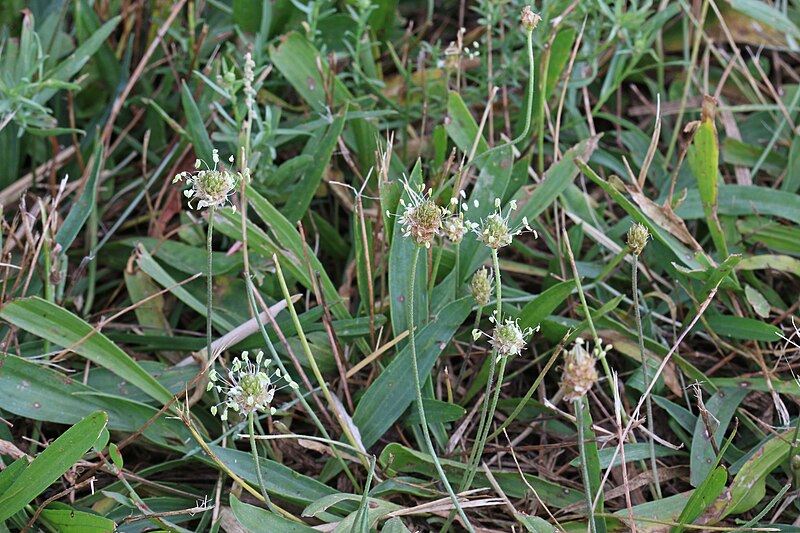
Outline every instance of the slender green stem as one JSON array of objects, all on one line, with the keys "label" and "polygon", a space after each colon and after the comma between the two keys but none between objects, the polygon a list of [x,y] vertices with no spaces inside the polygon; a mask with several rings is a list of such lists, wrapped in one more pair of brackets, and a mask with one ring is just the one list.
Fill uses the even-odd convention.
[{"label": "slender green stem", "polygon": [[415,342],[414,317],[414,295],[416,268],[420,248],[416,248],[413,255],[407,301],[407,311],[409,338],[409,344],[411,349],[412,369],[415,388],[417,409],[425,442],[437,472],[450,497],[453,504],[468,531],[474,533],[474,530],[448,480],[437,456],[431,439],[422,399],[420,378],[418,368]]},{"label": "slender green stem", "polygon": [[[197,431],[192,420],[186,415],[182,414],[181,419],[196,441],[213,462],[226,474],[234,481],[257,499],[266,503],[262,494],[258,491],[254,489],[227,466],[213,451]],[[272,505],[278,513],[298,523],[304,522],[287,511],[274,504]]]},{"label": "slender green stem", "polygon": [[457,300],[459,292],[459,288],[461,284],[460,275],[460,243],[455,245],[455,267],[454,265],[455,279],[454,287],[455,293],[455,297]]},{"label": "slender green stem", "polygon": [[[249,276],[246,276],[246,287],[251,307],[263,339],[270,354],[270,358],[274,361],[284,375],[287,375],[287,370],[279,356],[266,330],[265,326],[258,310],[259,309],[255,299],[253,283]],[[320,431],[325,439],[332,440],[325,427],[306,399],[304,395],[298,391],[297,397],[304,409],[309,415],[315,425]],[[332,446],[332,451],[348,478],[353,484],[354,487],[360,487],[353,474],[339,452],[337,448]]]},{"label": "slender green stem", "polygon": [[206,332],[206,355],[207,361],[211,361],[212,357],[212,320],[213,298],[213,266],[212,245],[213,229],[214,207],[210,206],[208,212],[207,245],[208,264],[207,279],[207,309]]},{"label": "slender green stem", "polygon": [[[471,485],[478,468],[483,451],[496,404],[506,365],[506,358],[502,359],[497,380],[497,386],[493,399],[491,394],[494,378],[497,352],[494,348],[491,353],[490,370],[478,430],[468,464],[468,469],[462,484],[462,490],[468,489]],[[497,249],[492,249],[495,282],[496,302],[496,308],[494,316],[495,324],[498,325],[502,323],[502,288],[498,254]]]},{"label": "slender green stem", "polygon": [[544,132],[545,114],[547,77],[550,59],[550,49],[545,49],[545,59],[542,68],[541,84],[540,97],[537,121],[538,121],[538,133],[537,138],[538,148],[537,153],[538,167],[538,173],[540,177],[544,175]]},{"label": "slender green stem", "polygon": [[493,264],[495,280],[496,302],[496,324],[500,324],[502,319],[502,292],[501,275],[499,265],[499,259],[497,249],[492,249],[493,257]]},{"label": "slender green stem", "polygon": [[535,67],[533,49],[532,30],[527,30],[527,49],[529,65],[528,96],[527,100],[525,128],[521,134],[507,143],[498,145],[483,152],[474,158],[469,164],[474,164],[480,159],[485,157],[491,153],[507,147],[515,145],[526,138],[529,135],[532,118],[535,72]]},{"label": "slender green stem", "polygon": [[434,288],[437,276],[441,261],[444,246],[439,246],[435,254],[428,286],[428,301],[430,306],[431,296]]},{"label": "slender green stem", "polygon": [[560,345],[553,353],[544,368],[539,374],[523,398],[514,409],[511,413],[488,439],[493,439],[499,436],[505,428],[509,426],[513,422],[523,409],[541,383],[544,378],[561,353],[562,348]]},{"label": "slender green stem", "polygon": [[[464,375],[469,364],[472,352],[474,348],[474,342],[475,341],[471,340],[465,355],[464,360],[464,364],[462,364],[454,389],[458,389],[463,381]],[[474,330],[479,327],[482,316],[483,306],[479,305],[476,314],[472,330]]]},{"label": "slender green stem", "polygon": [[370,466],[362,497],[357,514],[353,522],[354,525],[358,523],[358,527],[357,531],[360,533],[370,533],[368,509],[369,495],[370,487],[373,479],[376,462],[376,458],[372,455],[370,458]]},{"label": "slender green stem", "polygon": [[484,429],[484,433],[481,439],[481,454],[486,444],[491,425],[491,421],[495,412],[497,405],[504,377],[506,366],[508,360],[508,356],[501,357],[494,391],[488,413],[487,420]]},{"label": "slender green stem", "polygon": [[591,533],[596,533],[596,527],[594,515],[594,509],[590,478],[588,468],[586,457],[586,453],[584,427],[585,422],[584,418],[583,403],[582,399],[577,399],[573,402],[576,418],[576,424],[578,432],[578,443],[580,456],[581,472],[583,479],[584,489],[588,508],[589,518],[589,525]]},{"label": "slender green stem", "polygon": [[[632,287],[634,305],[643,375],[644,385],[646,391],[649,387],[650,383],[649,370],[645,349],[644,342],[643,328],[639,304],[638,285],[638,254],[633,254]],[[656,495],[657,498],[662,498],[662,494],[661,490],[656,457],[654,437],[654,423],[651,397],[647,395],[646,400],[647,424],[649,432],[648,439],[651,465]]]},{"label": "slender green stem", "polygon": [[[568,234],[564,231],[564,241],[567,247],[568,254],[577,290],[586,319],[596,346],[600,346],[601,343],[596,330],[584,292],[571,247]],[[605,356],[601,356],[600,361],[610,387],[613,387],[613,381],[611,377],[611,371]]]},{"label": "slender green stem", "polygon": [[[84,316],[88,317],[91,312],[96,293],[97,271],[97,261],[93,260],[89,262],[87,269],[87,290],[83,310]],[[90,256],[95,256],[98,244],[98,230],[99,218],[97,202],[95,201],[90,213],[90,217],[87,223],[87,234],[89,242],[89,252]]]},{"label": "slender green stem", "polygon": [[461,483],[461,490],[465,490],[469,488],[473,482],[479,460],[483,450],[481,443],[485,427],[487,423],[487,416],[491,395],[491,390],[493,385],[496,365],[494,349],[490,355],[490,366],[486,389],[484,396],[482,409],[475,441],[470,454],[467,466],[467,471]]},{"label": "slender green stem", "polygon": [[[312,353],[298,316],[294,308],[288,288],[277,255],[273,255],[273,261],[275,265],[277,277],[296,330],[307,359],[314,375],[318,383],[346,438],[352,446],[359,447],[360,441],[356,439],[347,423],[343,418],[339,408],[332,398],[331,393]],[[368,461],[364,457],[360,457],[365,467],[369,467]]]},{"label": "slender green stem", "polygon": [[259,456],[256,444],[254,425],[254,413],[250,412],[248,416],[248,423],[249,439],[259,487],[261,494],[266,504],[271,511],[277,514],[278,512],[272,503],[267,492],[260,466]]}]

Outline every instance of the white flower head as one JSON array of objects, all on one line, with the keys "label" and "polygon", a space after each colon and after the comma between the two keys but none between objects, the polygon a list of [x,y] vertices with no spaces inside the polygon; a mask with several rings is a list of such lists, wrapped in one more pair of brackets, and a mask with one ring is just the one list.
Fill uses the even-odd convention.
[{"label": "white flower head", "polygon": [[412,189],[407,180],[403,179],[402,183],[409,198],[409,202],[401,198],[400,203],[404,208],[403,212],[400,216],[400,222],[403,226],[403,237],[410,237],[415,244],[429,248],[434,238],[441,233],[444,220],[448,211],[438,206],[431,198],[432,190],[426,190],[422,184]]},{"label": "white flower head", "polygon": [[[223,395],[223,401],[211,408],[212,414],[216,416],[220,408],[222,409],[220,416],[222,420],[227,420],[229,409],[243,416],[259,411],[269,411],[274,414],[274,409],[271,405],[275,392],[286,386],[297,389],[297,385],[288,374],[282,374],[278,368],[273,373],[268,373],[269,359],[263,360],[263,351],[256,353],[255,363],[249,358],[249,354],[246,350],[238,357],[234,358],[226,377],[219,374],[213,368],[209,372],[209,381],[207,390],[216,389],[219,394]],[[275,385],[282,380],[286,383],[281,388]]]},{"label": "white flower head", "polygon": [[497,352],[497,361],[504,357],[517,356],[521,355],[522,351],[526,346],[531,335],[539,330],[539,325],[535,328],[529,328],[522,329],[519,325],[518,320],[507,319],[500,325],[493,314],[489,319],[495,326],[491,336],[478,330],[473,330],[473,337],[476,341],[480,335],[485,335],[490,339],[490,343]]},{"label": "white flower head", "polygon": [[[249,178],[249,170],[245,169],[244,173],[240,172],[235,173],[225,169],[219,168],[219,157],[218,150],[214,149],[212,154],[213,168],[200,159],[196,159],[195,166],[196,172],[185,171],[178,174],[173,178],[173,183],[185,180],[191,187],[184,190],[184,194],[189,200],[189,206],[193,208],[192,201],[197,200],[197,210],[206,207],[224,207],[230,203],[230,197],[235,191],[240,180]],[[228,161],[233,162],[232,156]]]},{"label": "white flower head", "polygon": [[512,212],[516,210],[517,207],[515,199],[509,202],[509,207],[504,215],[502,211],[500,198],[495,200],[495,211],[482,220],[480,224],[472,224],[471,229],[477,234],[477,239],[490,248],[495,250],[509,245],[513,241],[513,237],[527,231],[533,232],[534,237],[538,237],[536,231],[531,228],[528,222],[527,217],[523,217],[521,224],[514,226],[511,225],[509,220]]},{"label": "white flower head", "polygon": [[496,324],[492,336],[491,343],[501,357],[516,356],[520,355],[527,344],[527,340],[534,331],[532,328],[521,329],[517,320],[506,319],[503,324]]},{"label": "white flower head", "polygon": [[443,221],[443,227],[444,233],[453,244],[459,244],[467,232],[473,230],[474,223],[464,220],[464,215],[468,210],[468,204],[463,201],[466,195],[462,189],[459,193],[451,198],[449,207],[445,211]]}]

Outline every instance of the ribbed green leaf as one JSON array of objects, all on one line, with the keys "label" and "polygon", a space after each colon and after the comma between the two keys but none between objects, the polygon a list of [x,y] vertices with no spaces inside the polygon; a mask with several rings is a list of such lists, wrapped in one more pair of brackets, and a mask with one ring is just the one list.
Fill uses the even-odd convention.
[{"label": "ribbed green leaf", "polygon": [[32,297],[12,301],[0,308],[0,317],[21,329],[64,348],[72,347],[73,351],[98,365],[109,369],[122,379],[137,387],[162,404],[169,402],[172,397],[169,391],[139,366],[136,361],[100,332],[93,332],[93,328],[83,320],[65,309],[38,297]]},{"label": "ribbed green leaf", "polygon": [[20,510],[45,490],[78,461],[91,448],[106,424],[106,414],[101,412],[95,412],[74,425],[59,437],[34,459],[24,472],[0,497],[0,523]]}]

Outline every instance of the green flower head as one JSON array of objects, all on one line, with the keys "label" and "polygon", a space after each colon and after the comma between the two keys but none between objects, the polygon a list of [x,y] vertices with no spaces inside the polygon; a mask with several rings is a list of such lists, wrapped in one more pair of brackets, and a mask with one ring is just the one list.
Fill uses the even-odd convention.
[{"label": "green flower head", "polygon": [[482,242],[488,247],[495,250],[507,246],[512,243],[514,237],[526,231],[533,232],[535,237],[537,236],[536,232],[530,226],[526,217],[522,218],[521,224],[515,226],[510,224],[510,215],[516,208],[516,202],[512,200],[509,205],[508,211],[504,215],[501,206],[500,199],[495,199],[495,212],[489,215],[479,224],[473,224],[472,227],[477,236],[477,239]]}]

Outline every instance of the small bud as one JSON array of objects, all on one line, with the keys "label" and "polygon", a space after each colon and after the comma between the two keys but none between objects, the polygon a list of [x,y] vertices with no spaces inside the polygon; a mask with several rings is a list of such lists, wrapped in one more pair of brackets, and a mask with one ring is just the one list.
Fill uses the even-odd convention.
[{"label": "small bud", "polygon": [[523,8],[521,15],[521,23],[524,28],[528,31],[533,31],[541,20],[541,16],[531,10],[530,5]]},{"label": "small bud", "polygon": [[471,283],[471,292],[479,306],[486,306],[489,302],[493,291],[492,280],[492,276],[490,272],[486,267],[482,267],[481,269],[477,270],[473,276]]},{"label": "small bud", "polygon": [[645,225],[640,223],[634,223],[627,235],[627,243],[632,253],[637,256],[641,254],[646,246],[650,237],[649,231]]},{"label": "small bud", "polygon": [[561,385],[564,391],[564,398],[569,401],[577,400],[586,395],[592,386],[598,380],[598,376],[595,366],[596,358],[585,349],[583,339],[577,338],[572,349],[566,352]]}]

